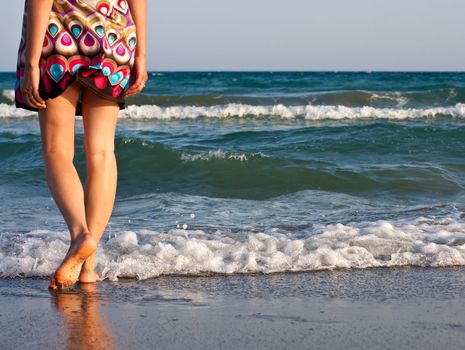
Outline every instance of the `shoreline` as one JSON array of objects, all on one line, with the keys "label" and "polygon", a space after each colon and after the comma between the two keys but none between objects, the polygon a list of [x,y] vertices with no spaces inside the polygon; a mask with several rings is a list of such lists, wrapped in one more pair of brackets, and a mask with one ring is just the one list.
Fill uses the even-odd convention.
[{"label": "shoreline", "polygon": [[0,280],[1,309],[0,314],[0,339],[4,349],[25,348],[44,349],[49,348],[66,349],[87,346],[96,349],[130,349],[149,348],[172,349],[235,349],[239,348],[276,349],[419,349],[437,348],[459,349],[465,341],[465,267],[430,268],[406,267],[284,273],[223,275],[219,276],[164,276],[147,280],[122,279],[117,282],[104,281],[96,285],[79,285],[67,291],[48,292],[48,279],[33,278],[7,279]]}]

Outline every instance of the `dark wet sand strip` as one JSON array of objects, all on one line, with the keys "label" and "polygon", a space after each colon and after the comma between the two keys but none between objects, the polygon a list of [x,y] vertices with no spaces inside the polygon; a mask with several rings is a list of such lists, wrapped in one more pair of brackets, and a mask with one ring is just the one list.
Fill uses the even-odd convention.
[{"label": "dark wet sand strip", "polygon": [[190,277],[173,276],[144,281],[101,282],[96,288],[83,285],[64,292],[49,292],[47,280],[28,279],[0,280],[0,343],[3,349],[29,348],[34,349],[74,349],[90,347],[94,349],[343,349],[461,349],[465,341],[465,268],[395,268],[285,274]]}]

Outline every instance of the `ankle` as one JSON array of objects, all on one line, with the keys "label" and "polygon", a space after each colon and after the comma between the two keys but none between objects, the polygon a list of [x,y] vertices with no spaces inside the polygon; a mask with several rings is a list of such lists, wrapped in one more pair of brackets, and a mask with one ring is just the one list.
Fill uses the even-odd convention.
[{"label": "ankle", "polygon": [[94,271],[95,267],[95,256],[90,256],[84,263],[82,266],[81,270],[84,271]]},{"label": "ankle", "polygon": [[78,227],[70,230],[71,240],[72,242],[76,240],[79,237],[84,234],[89,235],[93,235],[87,227]]},{"label": "ankle", "polygon": [[88,267],[82,266],[81,271],[81,273],[90,273],[94,272],[94,267]]},{"label": "ankle", "polygon": [[78,237],[81,236],[85,237],[94,238],[93,234],[88,230],[85,230],[81,231],[79,235],[78,236]]}]

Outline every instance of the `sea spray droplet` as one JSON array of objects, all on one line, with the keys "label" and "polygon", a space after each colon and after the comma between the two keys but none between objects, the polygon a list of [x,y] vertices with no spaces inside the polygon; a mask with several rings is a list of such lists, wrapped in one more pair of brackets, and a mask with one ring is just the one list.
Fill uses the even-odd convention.
[{"label": "sea spray droplet", "polygon": [[187,227],[187,224],[183,224],[182,228],[183,226],[183,229],[187,229],[188,225]]},{"label": "sea spray droplet", "polygon": [[190,216],[191,218],[195,218],[195,214],[193,213],[191,213]]}]

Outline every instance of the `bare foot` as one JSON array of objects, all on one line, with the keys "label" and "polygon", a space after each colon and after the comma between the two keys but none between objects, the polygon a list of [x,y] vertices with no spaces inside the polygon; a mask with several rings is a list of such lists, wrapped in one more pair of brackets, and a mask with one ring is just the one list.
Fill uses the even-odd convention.
[{"label": "bare foot", "polygon": [[86,259],[88,257],[97,249],[97,245],[91,233],[89,232],[84,232],[73,242],[66,256],[61,264],[51,277],[49,289],[58,289],[70,287],[72,285],[77,282],[81,269],[82,265]]},{"label": "bare foot", "polygon": [[96,283],[96,282],[101,280],[100,276],[94,271],[93,270],[89,270],[82,268],[79,277],[79,282],[82,283]]},{"label": "bare foot", "polygon": [[95,273],[96,257],[96,252],[88,257],[84,263],[81,268],[81,271],[79,277],[79,282],[84,283],[94,283],[101,280],[99,274]]}]

